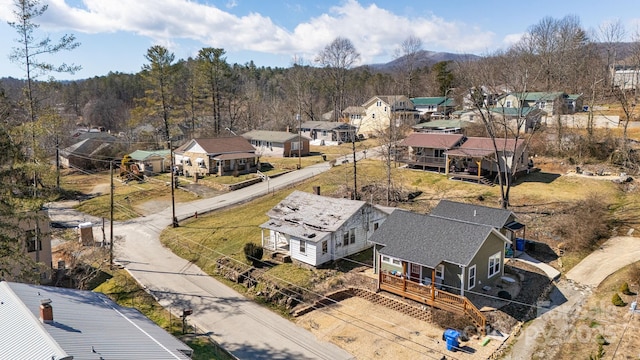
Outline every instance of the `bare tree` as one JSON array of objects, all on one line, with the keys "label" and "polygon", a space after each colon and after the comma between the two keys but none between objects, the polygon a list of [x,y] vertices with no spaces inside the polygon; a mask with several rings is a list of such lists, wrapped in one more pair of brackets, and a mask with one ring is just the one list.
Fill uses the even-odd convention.
[{"label": "bare tree", "polygon": [[608,22],[600,26],[595,36],[598,41],[606,47],[605,79],[605,83],[611,87],[613,87],[613,80],[611,77],[612,72],[611,71],[612,67],[618,62],[618,43],[622,41],[626,35],[626,30],[620,19],[615,20],[617,21]]},{"label": "bare tree", "polygon": [[421,39],[413,35],[411,35],[406,38],[395,52],[395,58],[398,60],[397,69],[400,74],[403,94],[410,98],[413,96],[416,78],[416,71],[419,64],[420,53],[421,53],[423,44]]},{"label": "bare tree", "polygon": [[360,56],[353,44],[348,38],[338,37],[324,48],[322,52],[316,57],[316,62],[326,69],[327,74],[333,83],[331,89],[333,101],[334,121],[338,121],[342,110],[346,107],[345,100],[345,94],[348,71],[359,60]]}]

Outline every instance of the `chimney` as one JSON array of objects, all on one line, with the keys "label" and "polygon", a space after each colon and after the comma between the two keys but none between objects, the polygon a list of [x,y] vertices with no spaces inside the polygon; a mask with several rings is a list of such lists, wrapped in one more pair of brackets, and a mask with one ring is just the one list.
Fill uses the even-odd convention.
[{"label": "chimney", "polygon": [[290,128],[287,124],[286,128],[286,132],[289,133],[290,132]]},{"label": "chimney", "polygon": [[41,300],[40,311],[40,320],[44,323],[52,323],[53,321],[53,310],[51,304],[51,299],[43,299]]},{"label": "chimney", "polygon": [[474,211],[473,216],[476,217],[477,215],[477,210],[474,209]]},{"label": "chimney", "polygon": [[320,186],[313,186],[314,194],[316,195],[320,195]]}]

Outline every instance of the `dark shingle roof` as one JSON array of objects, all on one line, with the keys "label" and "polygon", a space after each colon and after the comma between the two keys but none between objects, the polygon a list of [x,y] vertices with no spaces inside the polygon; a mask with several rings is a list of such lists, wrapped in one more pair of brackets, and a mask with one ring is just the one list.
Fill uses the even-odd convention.
[{"label": "dark shingle roof", "polygon": [[441,200],[435,208],[431,211],[431,215],[446,218],[458,220],[473,223],[487,225],[497,229],[503,228],[508,222],[510,217],[515,215],[509,210],[465,203],[456,202],[448,200]]},{"label": "dark shingle roof", "polygon": [[378,252],[387,255],[431,268],[435,267],[444,261],[449,263],[467,266],[493,230],[490,226],[464,222],[435,216],[419,214],[400,210],[396,210],[388,216],[386,220],[368,241],[385,246]]}]

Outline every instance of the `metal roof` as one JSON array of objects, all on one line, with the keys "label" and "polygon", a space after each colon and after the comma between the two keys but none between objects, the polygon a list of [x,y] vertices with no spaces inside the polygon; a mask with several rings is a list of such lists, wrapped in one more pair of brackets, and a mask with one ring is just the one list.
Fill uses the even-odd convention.
[{"label": "metal roof", "polygon": [[396,210],[389,215],[385,221],[368,241],[385,246],[378,251],[382,254],[387,255],[431,268],[434,268],[443,262],[467,266],[492,232],[496,233],[492,227],[488,226],[428,215],[419,214],[402,210]]},{"label": "metal roof", "polygon": [[[14,331],[8,331],[5,324],[1,325],[3,342],[20,341],[20,337],[27,335],[35,336],[33,344],[37,344],[48,336],[67,354],[73,356],[73,360],[95,360],[101,358],[113,360],[146,359],[153,360],[170,359],[188,359],[193,350],[134,309],[120,306],[101,293],[37,285],[2,282],[0,286],[0,296],[7,297],[8,289],[14,293],[16,298],[26,310],[20,315],[21,321],[9,324]],[[42,323],[38,320],[40,303],[44,299],[50,299],[53,310],[53,323]],[[15,324],[27,324],[35,320],[48,335],[43,335],[33,328],[17,333]],[[1,358],[30,359],[35,357],[1,357]]]},{"label": "metal roof", "polygon": [[417,97],[415,98],[411,98],[411,100],[414,104],[416,106],[437,105],[440,105],[448,99],[444,97]]},{"label": "metal roof", "polygon": [[[298,134],[282,131],[253,130],[243,134],[242,137],[249,140],[260,140],[278,143],[284,143],[288,141],[297,140]],[[303,137],[305,139],[309,138]]]},{"label": "metal roof", "polygon": [[156,150],[152,151],[142,150],[137,150],[128,155],[134,160],[141,161],[154,157],[160,157],[162,158],[170,156],[170,150],[166,149],[167,150]]},{"label": "metal roof", "polygon": [[337,230],[360,209],[365,206],[367,202],[340,198],[334,198],[322,196],[296,190],[267,212],[270,219],[259,227],[261,227],[304,238],[310,241],[319,241],[327,234]]}]

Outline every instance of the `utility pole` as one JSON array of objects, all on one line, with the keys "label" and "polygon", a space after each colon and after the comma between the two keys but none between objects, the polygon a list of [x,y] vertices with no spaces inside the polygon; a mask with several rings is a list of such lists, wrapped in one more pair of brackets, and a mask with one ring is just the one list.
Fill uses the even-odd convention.
[{"label": "utility pole", "polygon": [[60,191],[60,167],[59,148],[59,142],[57,133],[55,137],[56,147],[56,185],[57,191]]},{"label": "utility pole", "polygon": [[114,211],[114,178],[113,159],[110,162],[110,249],[109,247],[110,253],[110,269],[113,269],[113,244],[114,240],[113,233]]},{"label": "utility pole", "polygon": [[174,191],[175,185],[174,162],[174,156],[173,152],[172,141],[168,139],[168,144],[170,151],[170,166],[171,188],[171,194],[172,216],[172,227],[174,228],[179,227],[179,223],[175,214],[175,202]]},{"label": "utility pole", "polygon": [[298,169],[301,169],[301,148],[303,143],[301,137],[301,116],[299,112],[297,115],[296,113],[296,118],[298,122]]}]

